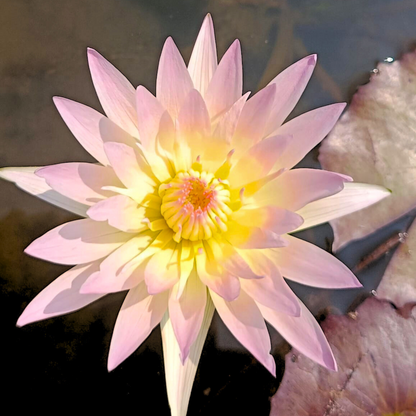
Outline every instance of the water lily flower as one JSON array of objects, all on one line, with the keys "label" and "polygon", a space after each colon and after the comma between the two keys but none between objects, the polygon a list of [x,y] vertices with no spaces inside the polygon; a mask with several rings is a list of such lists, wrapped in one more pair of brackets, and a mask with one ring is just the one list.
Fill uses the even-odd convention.
[{"label": "water lily flower", "polygon": [[79,103],[60,97],[53,98],[57,109],[76,138],[99,163],[65,163],[39,168],[3,168],[0,175],[28,192],[84,217],[58,226],[27,246],[26,254],[51,262],[74,266],[46,287],[26,308],[17,322],[19,326],[76,310],[109,293],[128,290],[116,322],[109,351],[108,369],[112,370],[133,353],[161,321],[169,399],[173,414],[185,414],[195,370],[214,308],[233,335],[274,375],[275,366],[265,320],[275,327],[296,349],[323,366],[335,371],[336,364],[330,348],[317,322],[291,290],[283,277],[307,285],[328,288],[359,287],[360,283],[348,268],[327,252],[288,234],[370,205],[389,194],[384,188],[353,183],[349,176],[317,169],[292,169],[333,127],[345,105],[335,104],[316,109],[284,123],[302,94],[316,64],[315,54],[300,60],[281,73],[251,98],[243,92],[241,49],[236,40],[218,63],[212,20],[209,14],[204,20],[187,68],[172,38],[166,39],[159,63],[155,96],[141,85],[135,89],[125,77],[96,51],[88,48],[88,60],[94,86],[106,116]]}]

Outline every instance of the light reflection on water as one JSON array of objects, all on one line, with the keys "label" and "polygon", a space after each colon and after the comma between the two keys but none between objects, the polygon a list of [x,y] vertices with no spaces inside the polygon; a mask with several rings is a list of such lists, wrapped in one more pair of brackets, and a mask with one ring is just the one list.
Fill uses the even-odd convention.
[{"label": "light reflection on water", "polygon": [[[209,11],[213,15],[220,56],[235,38],[240,38],[243,50],[245,89],[254,92],[291,63],[310,53],[318,53],[319,66],[292,117],[316,107],[339,101],[349,101],[357,86],[365,82],[376,63],[388,57],[399,58],[402,53],[411,50],[415,41],[416,3],[412,0],[374,0],[370,2],[334,0],[216,0],[196,2],[189,0],[167,1],[127,0],[78,0],[58,2],[46,0],[40,2],[20,1],[3,3],[0,30],[0,48],[2,52],[0,63],[0,135],[1,141],[0,166],[41,165],[70,161],[92,161],[70,134],[52,105],[51,96],[58,94],[100,109],[87,70],[85,51],[87,46],[94,47],[119,68],[135,85],[142,84],[154,91],[157,62],[164,39],[171,34],[187,60],[203,17]],[[118,372],[106,376],[104,372],[109,340],[122,295],[111,296],[69,317],[32,325],[30,329],[13,329],[14,323],[25,304],[60,272],[61,268],[24,257],[21,251],[29,241],[52,227],[73,217],[15,189],[12,185],[0,181],[1,250],[0,261],[4,313],[10,324],[7,329],[11,342],[4,347],[23,379],[39,378],[47,386],[58,382],[68,387],[68,396],[78,391],[80,382],[71,371],[72,360],[78,360],[75,367],[87,371],[102,391],[112,390],[117,382],[114,398],[125,398],[126,394],[136,395],[140,389],[150,396],[164,393],[164,383],[160,357],[160,338],[157,331]],[[219,394],[227,385],[227,373],[239,376],[239,367],[250,362],[249,355],[221,355],[215,350],[244,351],[216,318],[201,365],[201,379],[197,381],[191,409],[200,414],[239,407],[227,394]],[[392,253],[357,275],[364,285],[363,289],[336,291],[313,289],[290,283],[293,289],[315,314],[328,307],[333,311],[345,312],[358,296],[366,296],[378,283]],[[380,243],[409,226],[413,216],[406,216],[363,241],[350,244],[337,256],[351,268]],[[298,233],[300,237],[328,249],[332,241],[332,232],[328,224]],[[250,390],[258,415],[267,415],[269,389],[278,383],[267,379],[266,388]],[[299,166],[318,167],[316,148]],[[216,379],[206,374],[220,361],[229,368],[220,371]],[[149,382],[129,379],[135,376],[138,364]],[[166,400],[153,403],[153,410],[166,412]],[[259,370],[258,381],[252,374],[251,383],[262,383],[267,375]],[[50,346],[59,338],[67,354]],[[84,351],[89,344],[94,344],[95,351]],[[79,337],[80,347],[74,347],[74,337]],[[33,397],[43,395],[34,387]],[[96,381],[97,373],[106,381]],[[213,393],[202,394],[209,387]],[[42,372],[34,360],[41,362]],[[7,368],[12,373],[16,373],[16,368]],[[21,344],[31,344],[30,350]],[[273,332],[276,343],[280,338]],[[58,365],[63,371],[53,370]]]}]

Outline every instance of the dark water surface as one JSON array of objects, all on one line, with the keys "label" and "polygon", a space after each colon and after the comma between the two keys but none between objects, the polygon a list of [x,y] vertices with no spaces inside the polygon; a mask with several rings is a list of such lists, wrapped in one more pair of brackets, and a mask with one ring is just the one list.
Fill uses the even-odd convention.
[{"label": "dark water surface", "polygon": [[[357,86],[365,82],[377,62],[389,57],[398,58],[416,45],[416,0],[297,0],[292,1],[254,0],[169,1],[117,0],[0,0],[0,166],[44,165],[70,161],[93,161],[67,129],[54,107],[51,98],[55,95],[67,97],[101,110],[90,79],[86,59],[86,46],[94,47],[124,73],[134,85],[142,84],[154,92],[157,65],[162,45],[167,36],[172,35],[187,61],[203,18],[208,11],[213,15],[220,57],[236,37],[242,42],[245,90],[255,91],[288,65],[309,53],[318,53],[319,65],[304,95],[292,116],[337,101],[349,101]],[[138,350],[112,373],[106,371],[106,362],[112,329],[125,293],[107,296],[78,312],[18,329],[14,324],[27,303],[44,287],[66,269],[25,256],[22,251],[32,240],[58,224],[73,219],[72,215],[24,193],[8,183],[0,182],[0,267],[2,327],[2,378],[6,383],[1,392],[4,402],[10,402],[16,410],[49,408],[60,414],[70,410],[99,412],[113,406],[137,415],[168,415],[160,335],[158,327]],[[288,348],[277,334],[271,331],[279,375],[275,380],[233,339],[216,315],[203,352],[190,404],[189,415],[215,415],[247,414],[263,416],[270,414],[269,398],[277,388],[284,370],[282,355]],[[363,290],[335,291],[313,289],[290,284],[315,314],[320,314],[328,307],[333,311],[345,311],[357,299],[367,296],[377,285],[392,253],[357,275],[365,286]],[[352,244],[338,254],[351,269],[369,252],[396,232],[406,230],[414,216],[409,215],[364,241]],[[332,233],[328,224],[304,232],[299,236],[328,249],[332,242]],[[318,166],[316,148],[301,166]]]}]

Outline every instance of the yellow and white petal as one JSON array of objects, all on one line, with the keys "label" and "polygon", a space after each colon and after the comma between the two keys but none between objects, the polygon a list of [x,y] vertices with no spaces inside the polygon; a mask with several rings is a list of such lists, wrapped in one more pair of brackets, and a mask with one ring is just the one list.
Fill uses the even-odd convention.
[{"label": "yellow and white petal", "polygon": [[146,250],[152,242],[154,238],[154,233],[146,232],[138,235],[132,238],[104,259],[101,263],[98,271],[90,276],[83,285],[80,292],[84,294],[91,293],[111,293],[130,289],[138,285],[144,278],[143,274],[135,273],[123,273],[123,267],[130,261]]},{"label": "yellow and white petal", "polygon": [[184,365],[180,358],[180,351],[168,312],[166,312],[161,322],[161,327],[163,347],[164,366],[165,370],[168,398],[171,411],[171,416],[186,416],[188,405],[193,383],[201,354],[204,343],[210,326],[215,309],[210,296],[208,293],[206,304],[205,311],[200,330],[196,339],[192,345],[190,351],[189,356]]},{"label": "yellow and white petal", "polygon": [[180,269],[179,265],[180,259],[180,251],[177,243],[171,240],[166,246],[154,254],[147,263],[144,269],[144,276],[149,294],[157,294],[167,290],[174,286],[179,281],[180,275]]},{"label": "yellow and white petal", "polygon": [[174,332],[180,348],[182,364],[186,362],[192,345],[198,336],[203,318],[206,304],[207,292],[207,288],[201,281],[198,276],[195,267],[188,279],[182,294],[178,299],[179,283],[175,284],[170,293],[168,306],[169,308],[169,314]]},{"label": "yellow and white petal", "polygon": [[268,174],[271,170],[280,156],[284,151],[288,144],[291,138],[287,136],[274,136],[262,140],[249,148],[244,154],[240,156],[236,164],[231,169],[228,180],[232,189],[234,189],[262,178]]}]

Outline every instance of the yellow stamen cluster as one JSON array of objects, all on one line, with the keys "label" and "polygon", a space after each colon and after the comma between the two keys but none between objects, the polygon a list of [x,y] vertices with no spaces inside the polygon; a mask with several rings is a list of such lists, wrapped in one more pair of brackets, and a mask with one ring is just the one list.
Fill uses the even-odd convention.
[{"label": "yellow stamen cluster", "polygon": [[215,234],[222,231],[227,231],[227,221],[232,212],[229,206],[230,200],[230,193],[228,182],[217,178],[212,174],[205,172],[199,172],[191,169],[186,172],[180,172],[168,183],[160,185],[159,190],[159,194],[162,199],[161,212],[167,224],[175,233],[174,240],[178,242],[182,239],[186,239],[192,241],[205,240],[210,238]]}]

